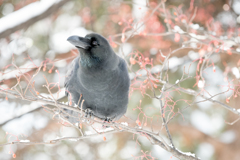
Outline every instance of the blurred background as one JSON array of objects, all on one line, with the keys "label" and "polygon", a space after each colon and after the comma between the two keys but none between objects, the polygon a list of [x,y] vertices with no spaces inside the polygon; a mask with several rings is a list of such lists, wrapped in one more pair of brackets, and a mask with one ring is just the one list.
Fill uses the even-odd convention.
[{"label": "blurred background", "polygon": [[[161,66],[164,59],[161,53],[166,56],[172,51],[176,50],[169,58],[168,67],[164,69],[164,78],[171,84],[178,83],[184,73],[186,79],[179,83],[182,88],[191,89],[208,97],[218,94],[214,99],[235,109],[240,109],[238,104],[240,101],[238,91],[239,86],[240,32],[240,0],[168,0],[164,3],[156,0],[19,0],[0,0],[0,87],[6,89],[13,87],[17,83],[16,75],[21,77],[19,85],[25,90],[28,83],[24,75],[30,79],[35,73],[42,62],[43,67],[34,78],[36,92],[46,96],[49,92],[42,86],[47,83],[43,77],[44,75],[50,83],[57,84],[51,91],[57,93],[61,87],[60,98],[64,95],[63,85],[68,66],[74,58],[78,56],[77,50],[65,40],[70,36],[75,35],[84,36],[89,33],[96,32],[106,37],[117,54],[122,57],[128,62],[129,72],[132,80],[128,110],[125,116],[119,120],[134,125],[138,122],[144,123],[144,128],[151,131],[151,125],[155,132],[159,131],[166,136],[166,131],[162,128],[159,110],[159,101],[153,98],[153,89],[159,95],[162,84],[156,80],[160,77]],[[203,160],[240,160],[240,121],[230,125],[226,122],[233,122],[240,117],[218,104],[206,101],[199,96],[195,96],[181,92],[174,88],[170,88],[164,95],[166,109],[165,113],[170,118],[175,115],[168,125],[175,145],[181,151],[194,153]],[[150,143],[147,138],[124,132],[115,134],[101,135],[97,137],[76,141],[63,141],[59,143],[50,145],[9,145],[0,147],[0,160],[12,159],[37,160],[113,160],[146,159],[173,160],[177,159],[170,153],[157,146]],[[60,137],[73,136],[81,136],[76,129],[61,125],[57,119],[53,119],[53,115],[45,111],[38,103],[23,101],[7,95],[0,94],[0,144],[17,140],[46,141]],[[155,81],[151,83],[149,77],[143,69],[150,70]],[[201,76],[199,71],[203,60],[205,65],[202,69]],[[136,30],[130,38],[132,30]],[[66,102],[66,98],[59,100]]]}]

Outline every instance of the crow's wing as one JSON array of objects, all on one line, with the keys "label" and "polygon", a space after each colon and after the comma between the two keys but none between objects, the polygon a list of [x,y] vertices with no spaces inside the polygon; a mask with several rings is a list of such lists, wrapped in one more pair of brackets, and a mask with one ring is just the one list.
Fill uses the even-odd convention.
[{"label": "crow's wing", "polygon": [[67,72],[64,84],[65,89],[65,93],[68,97],[68,91],[69,93],[68,89],[69,87],[69,83],[73,77],[74,73],[75,70],[78,64],[78,61],[79,57],[77,58],[75,58],[72,62]]},{"label": "crow's wing", "polygon": [[[71,87],[71,85],[74,85],[70,83],[73,83],[71,82],[74,77],[74,71],[75,73],[78,66],[78,61],[79,57],[77,58],[75,58],[70,65],[66,74],[65,82],[64,83],[65,89],[65,93],[68,97],[68,101],[70,99],[69,94],[70,91],[69,91]],[[65,112],[65,117],[68,121],[72,123],[76,123],[78,122],[78,118],[75,117],[78,117],[78,113],[75,112],[71,110],[67,109],[63,109]]]}]

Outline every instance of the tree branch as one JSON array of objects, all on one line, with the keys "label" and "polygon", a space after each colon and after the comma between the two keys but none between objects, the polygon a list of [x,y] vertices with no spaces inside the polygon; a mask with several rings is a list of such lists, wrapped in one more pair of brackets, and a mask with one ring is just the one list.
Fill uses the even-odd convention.
[{"label": "tree branch", "polygon": [[[191,160],[197,160],[200,158],[197,158],[192,154],[185,153],[181,152],[175,148],[171,145],[167,145],[164,141],[158,140],[160,139],[164,140],[163,139],[160,135],[140,128],[134,128],[127,126],[127,125],[115,122],[110,122],[112,123],[104,123],[105,126],[108,126],[116,129],[114,129],[110,131],[98,132],[94,134],[86,135],[87,134],[80,136],[82,137],[65,137],[45,142],[38,142],[20,141],[16,141],[3,144],[0,145],[1,146],[9,145],[14,144],[36,145],[39,144],[53,144],[59,141],[66,140],[73,140],[77,141],[85,138],[89,138],[101,134],[122,132],[123,131],[139,135],[144,136],[151,140],[152,144],[158,145],[164,149],[172,153],[173,155],[182,159]],[[0,88],[0,94],[3,94],[13,96],[16,98],[29,101],[33,101],[37,102],[51,105],[62,108],[68,109],[81,114],[81,109],[72,107],[62,103],[48,99],[41,99],[37,97],[25,96],[23,98],[23,96],[8,90],[4,90]],[[88,118],[83,118],[92,122],[93,123],[103,124],[103,121],[95,119],[99,117],[93,116],[94,119]]]},{"label": "tree branch", "polygon": [[[49,16],[54,13],[67,2],[69,2],[69,0],[59,0],[61,1],[57,1],[50,6],[49,5],[46,9],[46,4],[45,6],[44,2],[40,2],[38,1],[30,4],[24,7],[19,10],[12,13],[0,19],[0,24],[2,24],[0,27],[0,38],[4,38],[15,32],[24,28],[27,28],[32,25],[36,22]],[[34,12],[27,12],[27,10],[35,11]],[[20,21],[19,16],[21,16],[21,20]]]}]

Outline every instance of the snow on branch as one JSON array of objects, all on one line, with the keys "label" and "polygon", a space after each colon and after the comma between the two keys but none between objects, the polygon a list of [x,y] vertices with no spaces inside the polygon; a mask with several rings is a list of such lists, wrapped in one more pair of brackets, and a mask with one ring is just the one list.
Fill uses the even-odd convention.
[{"label": "snow on branch", "polygon": [[0,38],[2,38],[6,37],[15,32],[21,29],[26,28],[30,26],[36,22],[47,17],[55,12],[69,0],[41,0],[43,1],[38,1],[30,4],[6,16],[0,19]]}]

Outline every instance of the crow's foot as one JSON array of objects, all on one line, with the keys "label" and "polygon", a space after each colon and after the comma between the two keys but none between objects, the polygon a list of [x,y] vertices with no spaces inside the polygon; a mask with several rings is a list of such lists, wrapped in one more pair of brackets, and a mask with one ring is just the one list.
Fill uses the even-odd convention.
[{"label": "crow's foot", "polygon": [[104,121],[104,122],[108,122],[108,123],[112,122],[112,119],[108,117],[106,117]]},{"label": "crow's foot", "polygon": [[87,108],[86,110],[85,108],[85,118],[91,118],[93,114],[93,111],[91,109]]},{"label": "crow's foot", "polygon": [[112,122],[112,119],[108,117],[106,117],[103,123],[102,127],[104,128],[108,128],[110,127],[103,124],[110,123]]}]

